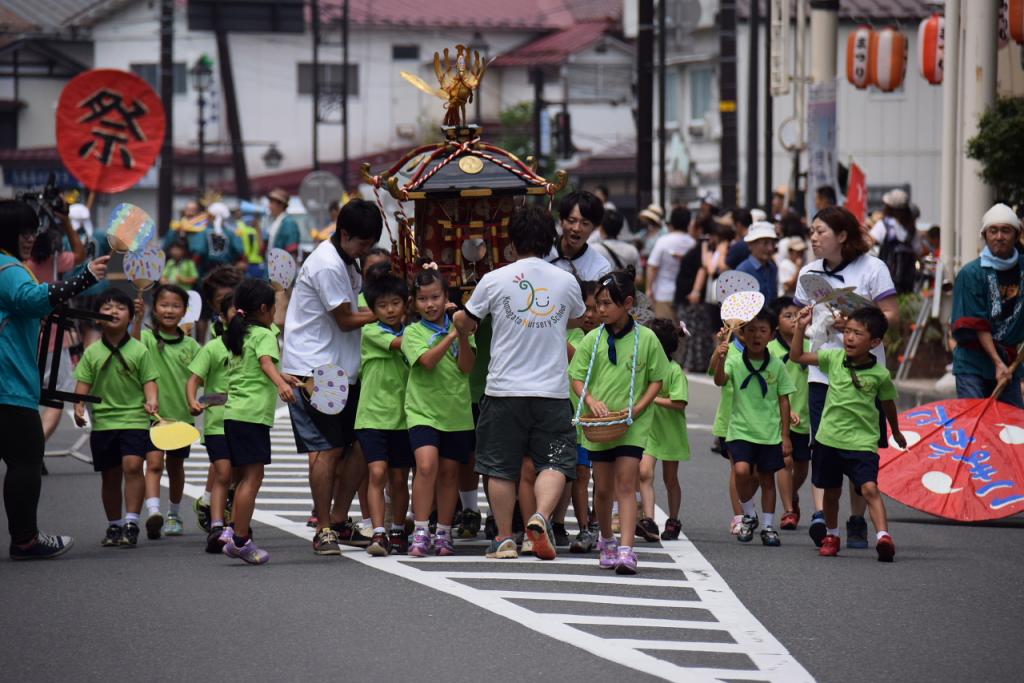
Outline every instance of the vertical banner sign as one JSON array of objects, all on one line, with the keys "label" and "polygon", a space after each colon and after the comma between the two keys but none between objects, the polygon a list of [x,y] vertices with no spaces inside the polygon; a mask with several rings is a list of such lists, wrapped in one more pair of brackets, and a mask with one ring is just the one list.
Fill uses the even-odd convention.
[{"label": "vertical banner sign", "polygon": [[770,90],[773,97],[785,95],[790,92],[790,83],[786,66],[786,59],[788,52],[789,28],[789,0],[770,0],[770,19],[768,29],[771,33],[770,72]]},{"label": "vertical banner sign", "polygon": [[867,191],[866,176],[862,169],[855,163],[851,163],[849,173],[848,188],[845,205],[848,210],[856,216],[861,223],[865,220],[867,207]]},{"label": "vertical banner sign", "polygon": [[830,83],[812,84],[808,86],[808,182],[806,196],[807,217],[813,216],[815,191],[819,187],[827,185],[837,189],[836,168],[836,85],[834,81]]}]

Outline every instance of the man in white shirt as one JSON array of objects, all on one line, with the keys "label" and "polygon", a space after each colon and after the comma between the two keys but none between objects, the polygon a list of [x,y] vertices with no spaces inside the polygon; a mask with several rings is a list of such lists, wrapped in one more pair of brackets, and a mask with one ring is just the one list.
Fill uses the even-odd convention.
[{"label": "man in white shirt", "polygon": [[491,315],[493,328],[486,388],[481,401],[477,432],[476,471],[486,476],[491,509],[499,530],[486,555],[490,558],[516,558],[517,552],[512,533],[513,508],[524,456],[530,456],[537,473],[534,489],[536,511],[527,509],[529,495],[519,498],[534,554],[541,559],[555,559],[555,543],[550,519],[567,481],[575,478],[576,457],[576,433],[572,423],[573,413],[568,393],[566,331],[569,324],[586,313],[578,280],[540,257],[550,251],[555,232],[551,215],[539,207],[526,207],[512,216],[508,231],[519,260],[484,275],[465,307],[452,318],[461,332],[472,333],[481,319]]},{"label": "man in white shirt", "polygon": [[318,530],[313,542],[314,553],[324,555],[339,555],[338,537],[331,525],[331,506],[336,467],[346,448],[350,453],[341,476],[343,487],[339,496],[339,509],[347,511],[366,467],[355,438],[354,423],[358,403],[361,336],[361,327],[376,320],[372,312],[358,310],[357,299],[362,282],[357,259],[365,256],[381,237],[382,219],[379,209],[371,203],[356,198],[342,207],[334,234],[316,248],[304,262],[296,279],[287,313],[281,365],[282,372],[304,382],[316,368],[329,364],[337,365],[345,371],[350,383],[347,403],[343,411],[335,416],[321,413],[311,405],[302,391],[295,391],[296,400],[288,406],[298,451],[309,454],[309,478]]},{"label": "man in white shirt", "polygon": [[613,269],[605,257],[597,253],[588,242],[596,227],[602,223],[604,212],[602,202],[594,195],[584,190],[567,194],[560,202],[559,211],[561,227],[561,236],[548,252],[546,260],[584,281],[595,281]]},{"label": "man in white shirt", "polygon": [[647,262],[647,297],[653,304],[655,316],[675,321],[677,317],[674,303],[676,284],[682,258],[696,245],[696,240],[688,233],[691,217],[690,210],[680,206],[673,209],[670,218],[671,232],[659,237],[652,250]]},{"label": "man in white shirt", "polygon": [[640,253],[634,245],[619,239],[620,234],[624,227],[624,217],[615,209],[606,210],[599,232],[602,238],[595,242],[591,241],[590,245],[606,257],[616,270],[622,270],[630,266],[638,273],[640,266]]}]

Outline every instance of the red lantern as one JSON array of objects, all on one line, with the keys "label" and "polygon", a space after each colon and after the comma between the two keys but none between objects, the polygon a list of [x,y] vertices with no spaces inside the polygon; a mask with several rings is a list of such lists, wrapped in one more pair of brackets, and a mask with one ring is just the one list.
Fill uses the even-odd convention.
[{"label": "red lantern", "polygon": [[935,85],[941,84],[943,77],[944,29],[944,19],[941,15],[935,14],[920,23],[918,33],[918,61],[920,73],[930,84]]},{"label": "red lantern", "polygon": [[1024,44],[1024,0],[1008,0],[1007,13],[1009,28],[1009,33],[1013,40],[1020,44]]},{"label": "red lantern", "polygon": [[849,34],[847,44],[847,58],[846,69],[848,81],[858,89],[865,89],[871,84],[869,73],[869,60],[872,31],[869,26],[861,25]]},{"label": "red lantern", "polygon": [[883,92],[891,92],[899,88],[902,84],[905,76],[906,69],[908,42],[906,36],[894,27],[887,27],[871,34],[868,68],[870,81]]}]

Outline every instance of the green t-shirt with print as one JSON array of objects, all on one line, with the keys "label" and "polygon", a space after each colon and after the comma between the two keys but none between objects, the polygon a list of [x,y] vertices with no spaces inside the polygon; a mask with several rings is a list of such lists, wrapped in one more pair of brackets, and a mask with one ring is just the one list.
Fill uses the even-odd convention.
[{"label": "green t-shirt with print", "polygon": [[[190,259],[184,259],[179,261],[168,260],[165,265],[163,274],[163,278],[167,280],[170,284],[178,285],[187,291],[192,289],[196,282],[198,277],[198,270],[194,261]],[[190,284],[186,284],[183,279],[190,280]]]},{"label": "green t-shirt with print", "polygon": [[109,431],[127,429],[146,429],[150,427],[151,420],[145,409],[145,396],[143,385],[148,382],[158,380],[158,373],[150,354],[142,343],[126,335],[122,345],[115,350],[102,338],[88,347],[85,351],[75,370],[75,379],[91,385],[90,393],[103,399],[99,404],[91,404],[93,431]]},{"label": "green t-shirt with print", "polygon": [[409,373],[409,367],[401,349],[391,349],[391,345],[397,337],[378,322],[362,327],[361,346],[361,387],[355,422],[355,429],[406,430],[405,394]]},{"label": "green t-shirt with print", "polygon": [[[228,390],[228,370],[231,354],[224,344],[222,337],[215,337],[200,349],[188,367],[189,371],[203,380],[204,394],[220,393],[227,394]],[[203,413],[204,417],[204,435],[224,435],[224,425],[223,427],[225,405],[206,407]]]},{"label": "green t-shirt with print", "polygon": [[[721,389],[720,401],[717,407],[712,427],[712,435],[717,437],[724,438],[727,436],[732,411],[733,395],[733,390],[730,383],[726,383]],[[726,359],[736,356],[742,356],[742,351],[734,344],[730,344]],[[713,377],[715,373],[713,369],[709,368],[708,375]]]},{"label": "green t-shirt with print", "polygon": [[[406,327],[403,336],[402,351],[410,366],[405,398],[406,415],[408,428],[419,426],[429,426],[444,432],[467,431],[474,429],[468,375],[460,371],[451,347],[432,370],[426,369],[417,361],[425,352],[439,343],[444,335],[438,335],[418,321]],[[469,337],[470,344],[474,345],[473,338]]]},{"label": "green t-shirt with print", "polygon": [[[690,453],[685,412],[653,404],[650,409],[653,413],[653,418],[645,452],[659,460],[674,461],[689,461]],[[681,367],[674,361],[669,361],[668,373],[658,397],[672,400],[688,402],[688,381]]]},{"label": "green t-shirt with print", "polygon": [[191,373],[188,367],[200,349],[198,342],[192,337],[182,334],[177,337],[169,338],[158,332],[146,329],[141,332],[141,341],[146,348],[157,371],[160,402],[160,414],[164,419],[180,421],[194,424],[194,417],[190,414],[186,394],[186,384]]},{"label": "green t-shirt with print", "polygon": [[[765,380],[767,392],[763,394],[761,382],[745,366],[742,353],[727,356],[725,370],[733,390],[732,410],[726,441],[742,440],[753,443],[769,445],[780,444],[782,439],[781,415],[778,397],[791,394],[796,390],[781,358],[771,355],[767,367],[759,373]],[[764,360],[751,360],[750,364],[755,368],[760,368]]]},{"label": "green t-shirt with print", "polygon": [[[896,400],[897,392],[889,372],[884,364],[878,363],[867,369],[852,370],[844,365],[846,354],[844,349],[823,349],[818,352],[819,368],[828,376],[829,386],[823,413],[815,440],[827,446],[847,451],[877,452],[878,436],[878,411],[874,401]],[[857,383],[853,382],[855,373]]]},{"label": "green t-shirt with print", "polygon": [[[789,350],[777,337],[770,342],[767,347],[771,354],[785,360],[786,368],[796,390],[790,395],[791,413],[799,416],[800,420],[799,425],[791,426],[791,433],[806,435],[810,433],[808,366],[797,363],[788,358]],[[809,341],[805,340],[805,351],[810,351],[811,345]]]},{"label": "green t-shirt with print", "polygon": [[281,360],[277,338],[272,330],[258,325],[249,325],[243,344],[243,352],[241,356],[230,355],[228,371],[228,401],[225,407],[224,419],[273,426],[277,399],[277,387],[263,371],[260,364],[260,357],[269,356],[276,365]]},{"label": "green t-shirt with print", "polygon": [[[569,369],[570,378],[585,381],[592,356],[594,363],[587,392],[605,404],[609,411],[613,412],[628,409],[632,366],[634,359],[634,330],[639,332],[639,343],[636,358],[637,365],[633,403],[638,402],[651,383],[664,381],[668,373],[668,359],[654,332],[642,325],[636,325],[634,329],[629,331],[615,341],[617,363],[611,363],[609,356],[608,331],[602,326],[592,331],[586,335],[577,350]],[[605,443],[593,443],[584,434],[581,444],[589,451],[602,451],[625,445],[645,448],[653,419],[653,404],[639,416],[634,416],[634,421],[623,436],[616,440]]]}]

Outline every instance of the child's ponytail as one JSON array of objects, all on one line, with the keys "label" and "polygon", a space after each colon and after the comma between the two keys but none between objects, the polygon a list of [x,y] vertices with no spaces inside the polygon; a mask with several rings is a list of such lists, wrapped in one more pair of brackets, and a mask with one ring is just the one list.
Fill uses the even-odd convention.
[{"label": "child's ponytail", "polygon": [[266,281],[250,278],[246,278],[237,288],[234,295],[234,306],[237,312],[228,325],[224,338],[225,345],[234,356],[242,356],[244,347],[244,341],[250,325],[258,324],[256,317],[264,306],[271,308],[275,301],[275,294],[273,289]]}]

